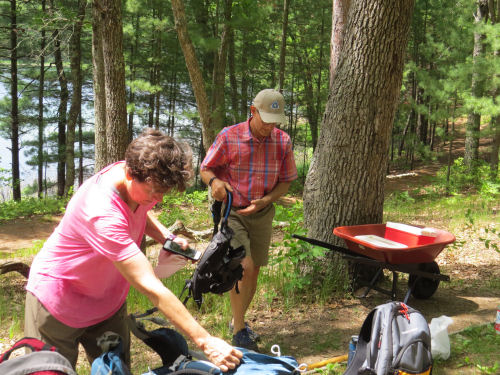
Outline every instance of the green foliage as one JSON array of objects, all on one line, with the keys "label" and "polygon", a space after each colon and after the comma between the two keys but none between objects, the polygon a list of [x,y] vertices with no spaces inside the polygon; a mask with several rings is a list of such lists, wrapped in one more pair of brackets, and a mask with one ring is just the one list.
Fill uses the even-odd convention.
[{"label": "green foliage", "polygon": [[34,215],[54,214],[58,214],[64,211],[64,209],[67,203],[67,199],[46,198],[42,199],[34,198],[26,198],[20,201],[16,201],[12,200],[0,203],[0,221],[10,220],[21,217],[26,217]]},{"label": "green foliage", "polygon": [[291,296],[300,296],[307,295],[311,298],[317,298],[321,290],[324,286],[315,284],[315,275],[322,273],[320,269],[322,263],[320,260],[324,257],[327,250],[321,247],[312,245],[303,241],[299,241],[293,238],[291,234],[306,235],[306,231],[303,227],[303,208],[302,203],[296,203],[291,207],[287,207],[276,205],[276,213],[274,222],[285,222],[286,224],[283,228],[283,240],[279,243],[272,244],[272,248],[275,250],[270,258],[270,263],[271,267],[279,269],[272,271],[283,276],[281,289],[285,295]]},{"label": "green foliage", "polygon": [[437,185],[451,194],[455,194],[472,190],[476,191],[483,196],[494,200],[500,192],[500,179],[497,177],[493,182],[490,178],[490,169],[489,165],[482,161],[478,161],[476,168],[471,169],[464,164],[463,158],[457,158],[451,167],[449,181],[447,181],[447,167],[443,167],[437,174]]},{"label": "green foliage", "polygon": [[[188,227],[197,227],[211,225],[211,216],[208,203],[208,196],[207,191],[201,190],[195,190],[191,192],[173,192],[165,195],[161,205],[162,211],[158,219],[167,227],[172,225],[176,220],[180,220]],[[192,206],[197,207],[197,215],[193,215],[184,208]]]},{"label": "green foliage", "polygon": [[[498,374],[500,367],[497,354],[500,343],[500,336],[495,331],[493,324],[489,324],[478,326],[471,326],[460,332],[450,336],[451,346],[451,357],[445,362],[451,362],[455,363],[458,368],[474,368],[483,374]],[[440,366],[445,361],[439,361],[437,365],[439,369]]]}]

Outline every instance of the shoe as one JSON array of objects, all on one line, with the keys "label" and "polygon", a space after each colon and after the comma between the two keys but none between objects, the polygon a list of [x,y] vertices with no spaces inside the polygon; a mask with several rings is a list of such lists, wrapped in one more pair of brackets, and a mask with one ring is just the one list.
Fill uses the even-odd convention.
[{"label": "shoe", "polygon": [[232,345],[236,347],[239,347],[244,348],[258,352],[258,347],[256,343],[250,336],[247,328],[243,328],[243,329],[237,332],[232,338]]},{"label": "shoe", "polygon": [[[260,335],[251,329],[248,323],[246,321],[245,323],[245,327],[247,330],[250,337],[253,341],[258,342],[260,341]],[[231,333],[233,332],[234,328],[232,322],[233,321],[229,321],[229,329]]]}]

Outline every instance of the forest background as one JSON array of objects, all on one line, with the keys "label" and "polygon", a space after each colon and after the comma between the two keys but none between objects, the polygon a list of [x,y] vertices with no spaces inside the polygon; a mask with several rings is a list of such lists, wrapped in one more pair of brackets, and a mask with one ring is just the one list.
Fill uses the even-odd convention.
[{"label": "forest background", "polygon": [[[315,248],[300,246],[289,237],[295,232],[338,244],[331,231],[334,226],[381,222],[388,219],[445,228],[457,234],[457,243],[440,262],[458,280],[438,295],[434,304],[418,304],[427,314],[448,313],[443,306],[466,314],[473,310],[486,316],[493,307],[462,299],[464,283],[491,303],[498,291],[498,156],[500,140],[499,105],[500,0],[401,0],[227,0],[93,0],[0,0],[0,144],[2,199],[0,218],[5,235],[15,233],[7,220],[36,213],[62,211],[67,198],[89,176],[105,164],[122,157],[124,146],[148,125],[190,142],[197,165],[220,128],[247,119],[252,98],[263,88],[281,89],[287,102],[288,123],[283,127],[291,136],[300,176],[290,191],[298,203],[279,210],[278,219],[288,223],[277,235],[276,257],[288,268],[276,285],[264,289],[259,306],[269,307],[270,319],[254,320],[274,333],[268,339],[286,341],[273,315],[275,303],[283,303],[278,312],[287,313],[289,294],[312,310],[314,301],[336,304],[325,314],[336,314],[337,298],[350,289],[345,277],[345,263],[327,255]],[[160,208],[160,219],[169,224],[177,216],[197,228],[207,224],[206,193],[197,194],[201,186],[198,180],[189,195],[168,197]],[[410,172],[435,162],[445,166],[432,183],[421,190],[398,192],[386,201],[386,174]],[[22,310],[22,282],[6,278],[0,316],[10,322],[8,336],[15,336]],[[225,336],[224,319],[209,312],[209,306],[200,318]],[[488,354],[496,352],[498,337],[482,326],[473,341],[483,348],[485,331],[491,336]],[[17,233],[21,236],[27,226],[36,226],[37,219],[27,218]],[[481,360],[491,374],[498,370],[498,362]],[[358,313],[359,321],[373,304],[371,300]],[[465,350],[457,366],[467,363],[470,347]],[[26,261],[39,249],[40,243],[28,254]],[[483,264],[469,270],[469,261]],[[345,349],[347,334],[338,339]],[[325,340],[331,345],[332,331]],[[411,180],[412,188],[422,181]]]},{"label": "forest background", "polygon": [[[318,0],[313,7],[308,1],[207,1],[195,0],[184,2],[187,27],[198,61],[212,116],[211,133],[203,137],[201,111],[198,107],[176,28],[171,2],[130,0],[122,2],[124,75],[126,85],[127,139],[131,139],[146,126],[159,128],[190,143],[199,162],[218,129],[248,118],[250,101],[260,89],[270,87],[282,90],[287,102],[288,123],[284,129],[291,135],[303,182],[320,132],[322,118],[332,83],[330,78],[335,44],[333,31],[337,26],[331,0]],[[85,1],[10,1],[0,1],[2,31],[1,37],[0,128],[2,143],[0,179],[10,190],[3,190],[3,200],[36,194],[43,196],[53,186],[60,197],[94,172],[96,129],[92,51],[92,3]],[[435,158],[447,150],[436,150],[437,139],[448,141],[451,150],[457,118],[467,118],[468,136],[465,164],[488,162],[493,177],[497,176],[499,135],[498,124],[498,83],[499,61],[498,1],[447,1],[417,0],[414,5],[404,61],[403,79],[391,133],[387,171],[394,168],[412,170],[416,160]],[[491,152],[481,161],[477,152],[480,138],[490,140]],[[333,7],[346,2],[333,1]],[[25,165],[23,177],[18,170]]]}]

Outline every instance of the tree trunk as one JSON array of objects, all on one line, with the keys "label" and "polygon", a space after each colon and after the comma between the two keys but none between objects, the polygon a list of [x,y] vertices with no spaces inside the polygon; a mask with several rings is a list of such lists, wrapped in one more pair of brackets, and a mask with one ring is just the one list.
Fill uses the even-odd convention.
[{"label": "tree trunk", "polygon": [[175,25],[180,45],[184,55],[186,64],[192,85],[202,126],[203,147],[207,150],[215,138],[216,132],[212,125],[208,99],[204,81],[195,52],[194,47],[188,33],[184,5],[181,0],[172,0],[171,3],[175,21]]},{"label": "tree trunk", "polygon": [[96,173],[107,165],[108,158],[107,153],[106,124],[106,101],[105,90],[104,61],[102,41],[103,29],[103,15],[101,11],[102,6],[96,1],[92,1],[92,52],[93,74],[94,105],[95,121],[94,127],[95,131],[95,160],[94,169]]},{"label": "tree trunk", "polygon": [[[229,42],[229,33],[231,17],[232,0],[225,0],[224,5],[224,18],[225,22],[221,37],[221,41],[214,66],[213,79],[212,108],[212,126],[217,134],[225,126],[225,98],[224,94],[226,65],[227,59],[227,53]],[[210,146],[216,138],[214,133],[214,137],[210,139]]]},{"label": "tree trunk", "polygon": [[[139,15],[136,15],[134,23],[134,42],[131,46],[130,50],[130,62],[131,82],[135,81],[136,77],[136,56],[138,52],[138,46],[140,31],[140,19]],[[128,139],[129,143],[133,140],[133,131],[135,108],[135,92],[133,88],[130,88],[129,97],[129,103],[133,106],[128,115]]]},{"label": "tree trunk", "polygon": [[248,92],[249,79],[248,74],[246,74],[248,67],[248,54],[244,52],[250,50],[250,42],[248,33],[243,33],[242,38],[242,49],[243,53],[241,55],[241,71],[246,73],[241,74],[241,91],[240,114],[240,118],[245,119],[249,117],[249,110],[248,103],[249,99]]},{"label": "tree trunk", "polygon": [[11,20],[10,31],[10,43],[11,81],[11,144],[12,166],[12,177],[13,199],[17,201],[21,201],[20,176],[19,153],[19,119],[18,96],[17,58],[17,4],[16,0],[10,0],[11,9],[10,16]]},{"label": "tree trunk", "polygon": [[[60,40],[59,31],[56,29],[53,33],[54,46],[55,46],[54,54],[55,62],[60,88],[60,98],[58,110],[58,154],[57,177],[57,195],[61,197],[64,195],[65,177],[66,149],[66,136],[67,114],[67,109],[69,94],[67,84],[67,79],[65,75],[60,44]],[[53,0],[51,2],[51,6],[53,9]]]},{"label": "tree trunk", "polygon": [[285,72],[286,52],[287,29],[288,27],[288,19],[290,0],[284,0],[283,14],[282,31],[281,43],[280,54],[279,77],[279,91],[283,93],[284,83]]},{"label": "tree trunk", "polygon": [[345,30],[347,23],[347,17],[352,0],[333,0],[332,24],[332,28],[330,48],[330,90],[334,80],[337,66],[342,48],[343,47]]},{"label": "tree trunk", "polygon": [[[499,166],[500,135],[500,116],[492,116],[491,120],[492,138],[492,144],[490,154],[490,175],[492,180],[494,181],[498,178]],[[496,10],[493,2],[495,1],[490,0],[489,5],[490,19],[493,25],[498,22],[498,17],[500,17],[500,0],[496,0]],[[497,85],[493,91],[492,95],[494,103],[498,104],[496,99],[500,92],[500,87]],[[500,50],[496,49],[493,53],[497,61],[500,54]],[[498,83],[498,73],[496,78]]]},{"label": "tree trunk", "polygon": [[74,146],[75,142],[75,131],[78,119],[81,113],[82,91],[81,51],[81,46],[80,42],[83,20],[85,16],[86,0],[78,0],[78,13],[76,21],[74,25],[73,32],[70,42],[70,50],[71,54],[70,58],[73,92],[68,119],[68,127],[66,137],[66,171],[65,194],[68,194],[69,190],[74,186],[75,176],[75,166],[74,162],[75,158]]},{"label": "tree trunk", "polygon": [[106,103],[106,129],[107,151],[107,164],[123,159],[128,143],[128,135],[126,117],[125,67],[123,53],[123,36],[121,12],[121,0],[102,0],[103,9],[102,26],[105,31],[102,35],[102,47],[104,59],[104,71]]},{"label": "tree trunk", "polygon": [[[323,55],[324,55],[323,51],[324,43],[320,43],[319,67],[318,76],[317,80],[316,99],[316,129],[311,129],[311,135],[313,146],[313,152],[317,146],[318,134],[318,129],[317,125],[320,121],[322,96],[321,95],[322,70],[323,62]],[[323,40],[324,30],[325,29],[324,24],[324,14],[325,10],[323,7],[322,11],[321,32],[321,40]]]},{"label": "tree trunk", "polygon": [[[43,152],[44,144],[44,111],[43,113],[44,105],[43,106],[44,99],[45,69],[45,58],[46,34],[45,29],[43,26],[41,31],[40,50],[41,50],[40,57],[40,74],[39,79],[38,102],[38,140],[37,161],[38,183],[38,198],[42,198],[43,194],[43,178],[44,156]],[[46,0],[41,0],[42,13],[45,14],[46,6]]]},{"label": "tree trunk", "polygon": [[235,64],[235,35],[234,30],[231,26],[229,30],[228,51],[228,65],[230,86],[231,98],[231,113],[232,117],[231,122],[235,123],[240,120],[240,116],[238,114],[238,92],[236,75]]},{"label": "tree trunk", "polygon": [[83,148],[83,125],[82,114],[80,110],[78,125],[78,131],[79,159],[79,165],[78,172],[79,170],[78,179],[78,185],[81,186],[83,182],[84,178],[83,157],[84,159]]},{"label": "tree trunk", "polygon": [[390,135],[400,91],[407,39],[413,7],[413,0],[353,0],[349,8],[348,19],[338,59],[321,129],[320,137],[306,181],[304,195],[304,218],[309,236],[333,243],[341,243],[333,235],[332,230],[335,226],[374,223],[381,223],[383,211],[385,174],[387,165]]},{"label": "tree trunk", "polygon": [[[473,110],[468,116],[466,127],[464,163],[471,171],[474,169],[479,157],[480,121],[482,116]],[[474,36],[473,67],[471,89],[471,96],[475,98],[480,98],[483,93],[483,85],[481,81],[481,75],[478,61],[484,53],[483,41],[485,37],[485,35],[475,31]],[[484,20],[487,16],[487,0],[480,0],[476,2],[478,6],[476,14],[474,16],[476,25]]]}]

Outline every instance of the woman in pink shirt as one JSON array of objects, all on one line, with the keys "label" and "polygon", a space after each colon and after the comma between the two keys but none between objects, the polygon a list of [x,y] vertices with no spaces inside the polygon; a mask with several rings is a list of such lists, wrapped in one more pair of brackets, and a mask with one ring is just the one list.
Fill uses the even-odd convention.
[{"label": "woman in pink shirt", "polygon": [[33,262],[27,286],[25,321],[25,335],[38,338],[57,347],[75,368],[78,356],[78,345],[82,343],[90,362],[102,353],[95,340],[107,331],[118,333],[123,339],[125,351],[125,362],[130,365],[130,336],[126,321],[126,299],[130,285],[147,296],[156,307],[179,329],[204,351],[207,358],[224,371],[236,367],[242,354],[222,340],[212,336],[200,326],[174,294],[157,278],[150,263],[139,247],[145,233],[161,244],[171,238],[185,249],[188,245],[186,240],[176,237],[148,212],[172,189],[183,191],[193,174],[191,163],[191,152],[184,149],[172,138],[149,128],[128,146],[124,161],[115,163],[105,168],[81,185],[68,204],[64,217]]}]

